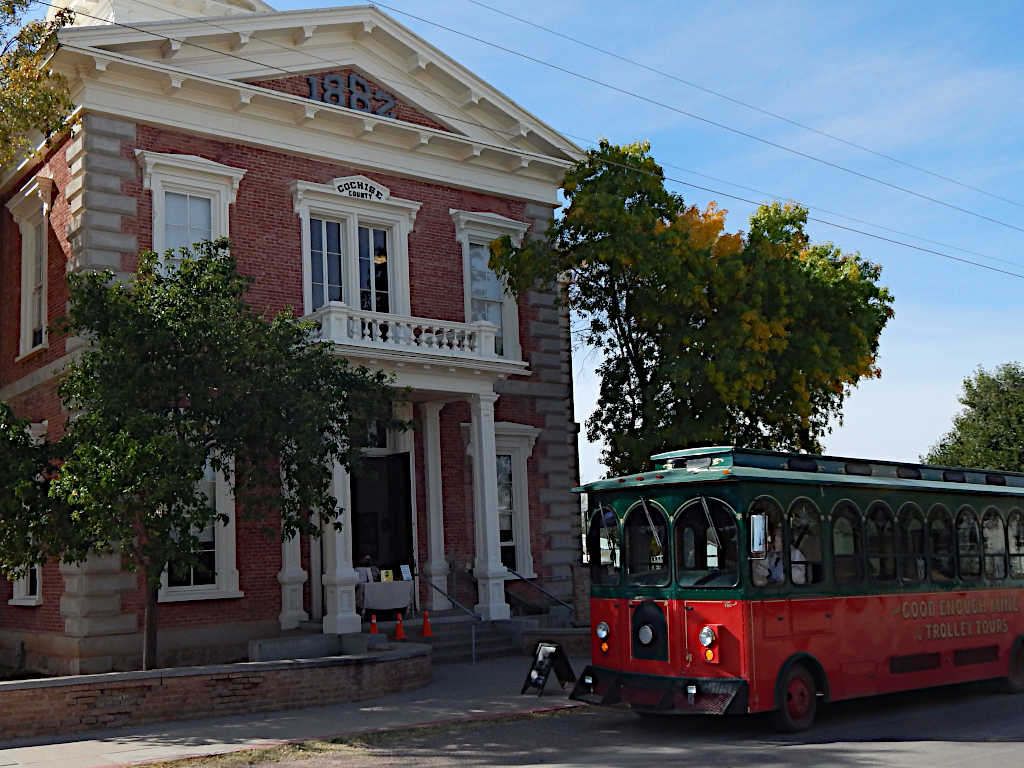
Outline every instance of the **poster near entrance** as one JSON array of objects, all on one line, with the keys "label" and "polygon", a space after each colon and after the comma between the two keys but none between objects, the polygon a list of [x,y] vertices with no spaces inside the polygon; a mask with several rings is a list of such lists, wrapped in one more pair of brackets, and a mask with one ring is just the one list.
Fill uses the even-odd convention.
[{"label": "poster near entrance", "polygon": [[410,453],[405,452],[380,457],[366,456],[351,477],[351,508],[353,560],[357,564],[367,557],[380,569],[400,573],[402,565],[412,567],[413,561],[412,514],[410,476]]}]

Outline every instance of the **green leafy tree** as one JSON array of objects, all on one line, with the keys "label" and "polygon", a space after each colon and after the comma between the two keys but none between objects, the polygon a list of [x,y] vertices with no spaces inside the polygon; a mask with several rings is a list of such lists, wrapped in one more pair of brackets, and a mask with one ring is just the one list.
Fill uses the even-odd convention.
[{"label": "green leafy tree", "polygon": [[762,448],[817,450],[831,420],[840,418],[844,399],[859,379],[880,375],[875,364],[879,335],[892,313],[890,292],[877,284],[881,268],[829,244],[811,245],[804,231],[806,210],[776,203],[762,207],[752,216],[748,235],[724,233],[724,212],[711,205],[702,213],[665,189],[663,173],[644,144],[621,147],[604,142],[567,173],[563,189],[568,205],[543,238],[515,248],[507,237],[492,244],[492,266],[517,295],[536,285],[563,284],[565,301],[583,323],[582,340],[603,352],[597,408],[587,422],[588,438],[607,444],[601,460],[614,475],[642,469],[651,454],[662,450],[727,442]]},{"label": "green leafy tree", "polygon": [[49,69],[48,60],[57,48],[57,31],[72,20],[72,14],[66,10],[57,11],[51,19],[25,22],[26,15],[35,4],[32,0],[0,0],[0,168],[28,155],[41,138],[49,139],[62,128],[73,108],[64,78]]},{"label": "green leafy tree", "polygon": [[[119,552],[126,567],[144,573],[147,590],[143,668],[155,664],[157,599],[163,573],[170,568],[199,567],[197,531],[226,522],[200,488],[207,466],[232,482],[240,513],[263,523],[268,535],[290,537],[299,532],[317,534],[321,520],[336,523],[340,511],[330,489],[332,460],[355,467],[374,415],[387,413],[394,394],[385,375],[352,366],[327,343],[312,340],[316,325],[285,312],[269,317],[256,312],[244,301],[250,279],[239,274],[226,240],[198,244],[171,265],[150,252],[142,254],[137,274],[125,282],[114,282],[111,272],[69,276],[71,303],[61,329],[88,341],[62,381],[60,393],[71,414],[64,439],[50,449],[25,444],[17,425],[1,420],[6,448],[19,462],[4,487],[17,487],[25,510],[2,509],[26,524],[10,537],[0,536],[7,570],[55,556],[66,562],[82,562],[90,552]],[[43,474],[48,488],[45,504],[28,479]],[[403,428],[406,424],[385,418],[384,427]]]},{"label": "green leafy tree", "polygon": [[945,465],[977,467],[1019,472],[1024,471],[1024,368],[1018,362],[1010,362],[996,367],[991,373],[979,367],[973,376],[964,379],[959,401],[964,407],[963,411],[954,417],[952,429],[925,455],[920,458],[923,462]]}]

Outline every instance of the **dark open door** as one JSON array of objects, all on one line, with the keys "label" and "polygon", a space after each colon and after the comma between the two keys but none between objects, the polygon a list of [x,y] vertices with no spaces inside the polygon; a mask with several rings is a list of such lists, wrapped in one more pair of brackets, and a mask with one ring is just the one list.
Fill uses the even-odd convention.
[{"label": "dark open door", "polygon": [[352,522],[353,562],[357,566],[364,557],[369,556],[373,564],[383,569],[393,569],[396,580],[401,578],[399,566],[404,564],[412,568],[413,562],[409,453],[402,453],[381,457],[365,457],[351,479],[352,497]]}]

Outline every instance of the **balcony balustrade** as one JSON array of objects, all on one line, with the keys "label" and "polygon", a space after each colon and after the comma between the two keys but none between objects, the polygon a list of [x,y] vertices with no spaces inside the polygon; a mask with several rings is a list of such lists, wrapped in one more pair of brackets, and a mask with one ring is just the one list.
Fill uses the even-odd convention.
[{"label": "balcony balustrade", "polygon": [[319,322],[323,339],[345,347],[355,347],[370,353],[419,354],[469,362],[478,361],[500,362],[505,359],[495,353],[496,326],[487,322],[463,323],[360,310],[337,302],[330,302],[312,313],[311,318]]}]

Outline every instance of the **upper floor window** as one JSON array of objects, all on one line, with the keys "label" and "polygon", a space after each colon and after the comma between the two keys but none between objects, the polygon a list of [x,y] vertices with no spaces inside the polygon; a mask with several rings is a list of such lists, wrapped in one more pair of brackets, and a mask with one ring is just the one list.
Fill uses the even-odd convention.
[{"label": "upper floor window", "polygon": [[146,150],[136,150],[136,158],[143,171],[143,187],[152,192],[152,249],[158,253],[190,246],[197,242],[229,236],[229,206],[235,202],[238,186],[247,171],[196,156],[159,153]]},{"label": "upper floor window", "polygon": [[37,565],[29,568],[22,577],[13,581],[12,598],[8,601],[8,605],[34,607],[42,604],[42,567]]},{"label": "upper floor window", "polygon": [[36,176],[7,203],[21,236],[21,278],[19,356],[28,355],[47,346],[46,330],[48,310],[47,304],[48,222],[52,192],[52,179],[42,176]]},{"label": "upper floor window", "polygon": [[408,238],[421,203],[391,197],[389,190],[364,176],[334,179],[329,185],[298,181],[292,187],[296,215],[302,219],[302,237],[304,304],[306,315],[330,303],[344,304],[354,310],[388,314],[410,314],[408,275]]},{"label": "upper floor window", "polygon": [[463,249],[464,301],[466,322],[488,322],[496,327],[495,348],[496,354],[515,360],[521,359],[518,326],[518,308],[514,297],[509,294],[489,266],[489,244],[494,240],[505,235],[509,235],[516,246],[520,245],[528,226],[524,223],[494,213],[450,210],[455,226],[456,236]]}]

